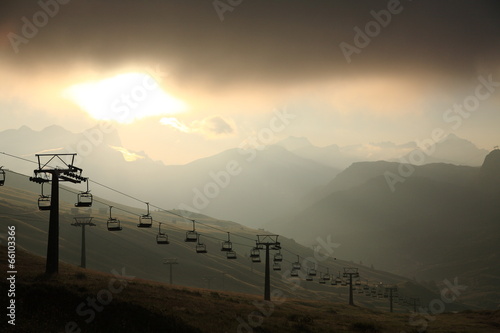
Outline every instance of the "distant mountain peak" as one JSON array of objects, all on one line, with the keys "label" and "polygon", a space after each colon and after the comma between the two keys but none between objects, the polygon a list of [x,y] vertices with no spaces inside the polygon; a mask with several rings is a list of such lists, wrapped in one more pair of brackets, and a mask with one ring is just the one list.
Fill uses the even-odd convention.
[{"label": "distant mountain peak", "polygon": [[495,174],[500,174],[500,149],[494,149],[486,156],[483,163],[481,167],[481,171],[482,173]]},{"label": "distant mountain peak", "polygon": [[308,147],[313,146],[307,138],[303,137],[301,137],[289,136],[289,137],[280,141],[275,144],[278,146],[280,146],[290,151],[292,151],[306,147]]}]

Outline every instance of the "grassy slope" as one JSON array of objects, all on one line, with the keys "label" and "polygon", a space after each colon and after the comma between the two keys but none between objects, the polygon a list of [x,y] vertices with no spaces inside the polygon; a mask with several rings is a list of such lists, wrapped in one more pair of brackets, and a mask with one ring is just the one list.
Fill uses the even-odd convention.
[{"label": "grassy slope", "polygon": [[[86,324],[87,315],[79,316],[75,310],[79,304],[100,294],[100,290],[108,290],[113,275],[79,268],[68,264],[61,264],[59,274],[51,278],[45,278],[43,274],[45,262],[43,258],[18,250],[16,266],[18,272],[16,284],[17,324],[14,331],[10,325],[6,331],[29,332],[63,332],[67,322],[75,321],[84,332],[236,332],[239,324],[238,317],[248,322],[249,315],[258,308],[253,303],[262,304],[261,297],[246,294],[214,291],[176,286],[169,286],[161,283],[138,279],[129,280],[124,290],[113,295],[113,300],[95,315],[95,319]],[[288,298],[282,301],[264,305],[264,312],[269,314],[258,327],[252,328],[253,332],[402,332],[417,332],[418,327],[409,324],[410,314],[394,314],[322,301],[301,300]],[[467,311],[462,313],[437,315],[429,325],[428,332],[493,332],[500,329],[500,311]],[[1,263],[0,269],[6,273],[6,248],[2,246],[0,250]],[[6,304],[6,281],[2,279],[2,304]],[[6,321],[5,316],[0,325],[0,331],[5,332]]]}]

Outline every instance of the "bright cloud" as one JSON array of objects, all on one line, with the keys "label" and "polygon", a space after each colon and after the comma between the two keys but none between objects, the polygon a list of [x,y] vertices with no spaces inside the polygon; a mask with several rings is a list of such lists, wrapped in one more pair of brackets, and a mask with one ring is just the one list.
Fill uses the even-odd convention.
[{"label": "bright cloud", "polygon": [[234,125],[231,121],[227,120],[220,116],[212,116],[204,119],[200,121],[194,121],[189,125],[184,124],[176,118],[171,117],[169,118],[161,118],[160,123],[164,125],[170,126],[182,132],[187,133],[198,133],[203,135],[209,138],[215,138],[230,135],[235,133]]},{"label": "bright cloud", "polygon": [[111,148],[121,153],[126,161],[130,162],[135,161],[140,159],[144,159],[145,157],[129,151],[126,149],[122,147],[112,146],[110,145]]}]

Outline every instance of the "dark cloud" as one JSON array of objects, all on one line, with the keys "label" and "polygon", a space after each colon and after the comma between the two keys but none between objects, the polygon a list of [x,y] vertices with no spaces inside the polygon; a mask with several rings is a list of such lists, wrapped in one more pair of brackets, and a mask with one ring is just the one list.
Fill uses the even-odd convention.
[{"label": "dark cloud", "polygon": [[498,65],[500,22],[498,1],[461,1],[401,0],[402,12],[391,17],[391,22],[359,53],[352,56],[352,62],[348,65],[339,47],[340,42],[354,43],[354,26],[364,29],[366,24],[374,19],[370,12],[386,9],[389,1],[310,1],[279,1],[245,0],[231,11],[226,12],[222,23],[211,1],[179,0],[119,1],[73,0],[59,8],[57,14],[26,44],[19,45],[19,53],[14,53],[7,38],[9,31],[22,35],[22,16],[31,19],[41,8],[37,1],[4,1],[0,5],[0,31],[3,35],[0,45],[3,60],[21,68],[56,67],[62,68],[76,62],[87,62],[98,68],[108,68],[133,61],[151,64],[164,63],[171,73],[187,83],[200,79],[215,87],[250,81],[282,84],[371,72],[381,73],[418,72],[442,72],[446,74],[469,76],[475,72],[478,63],[493,66]]}]

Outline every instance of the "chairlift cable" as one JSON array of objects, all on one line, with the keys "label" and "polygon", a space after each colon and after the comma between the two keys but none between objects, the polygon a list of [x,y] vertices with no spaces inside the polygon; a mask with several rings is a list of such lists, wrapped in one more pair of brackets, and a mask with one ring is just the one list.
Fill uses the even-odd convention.
[{"label": "chairlift cable", "polygon": [[[174,212],[170,210],[164,209],[155,205],[150,204],[150,206],[161,210],[170,214],[181,218],[187,220],[192,221],[221,232],[228,232],[220,228],[215,227],[206,223],[194,220],[180,214]],[[132,199],[142,203],[146,203],[147,202],[137,198],[122,191],[117,190],[109,186],[103,184],[92,179],[88,179],[88,180],[98,185]],[[38,164],[38,162],[14,155],[3,152],[0,152],[1,154],[35,164]],[[119,207],[114,207],[114,208],[121,211],[131,215],[137,216],[141,216],[140,214],[134,213]],[[237,233],[232,232],[233,235],[247,240],[254,241],[254,239]],[[78,192],[75,192],[67,188],[63,187],[61,189],[69,192],[74,194],[78,194]],[[99,200],[94,200],[94,201],[104,205],[109,206],[109,204]],[[251,248],[254,247],[245,244],[237,243],[233,243],[239,245],[246,246]],[[286,248],[281,249],[295,255],[297,255]],[[22,175],[28,178],[30,177],[20,173],[14,172],[19,175]],[[186,230],[176,227],[171,227],[178,230]],[[167,223],[155,220],[154,222],[159,223]],[[322,265],[318,264],[318,267],[327,267]],[[218,239],[213,237],[211,238]]]}]

